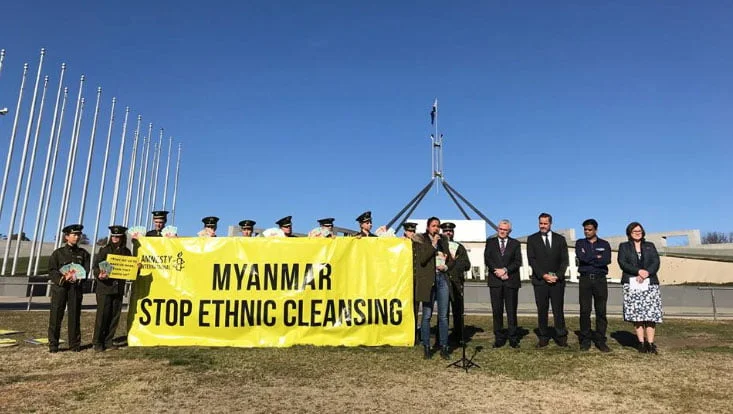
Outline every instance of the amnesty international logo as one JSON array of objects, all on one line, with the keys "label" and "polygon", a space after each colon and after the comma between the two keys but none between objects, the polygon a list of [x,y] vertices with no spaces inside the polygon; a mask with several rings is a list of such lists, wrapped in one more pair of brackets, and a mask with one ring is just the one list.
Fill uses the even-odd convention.
[{"label": "amnesty international logo", "polygon": [[141,258],[142,269],[149,270],[175,270],[179,272],[185,268],[185,260],[183,257],[183,251],[179,251],[175,256],[171,255],[147,255],[143,254]]},{"label": "amnesty international logo", "polygon": [[179,272],[182,271],[185,266],[185,261],[183,258],[183,253],[182,251],[178,253],[173,265],[174,269]]}]

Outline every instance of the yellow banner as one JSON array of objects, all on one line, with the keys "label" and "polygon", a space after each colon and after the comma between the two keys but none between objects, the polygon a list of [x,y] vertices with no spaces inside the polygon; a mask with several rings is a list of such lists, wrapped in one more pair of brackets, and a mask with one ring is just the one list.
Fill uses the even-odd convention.
[{"label": "yellow banner", "polygon": [[415,323],[412,311],[412,251],[410,242],[400,238],[229,238],[197,238],[140,238],[138,257],[142,263],[140,274],[135,283],[130,315],[129,346],[191,346],[284,347],[300,344],[346,346],[370,345],[412,346]]},{"label": "yellow banner", "polygon": [[128,256],[108,254],[105,260],[112,266],[112,270],[108,277],[116,279],[135,280],[138,272],[138,258],[134,256]]}]

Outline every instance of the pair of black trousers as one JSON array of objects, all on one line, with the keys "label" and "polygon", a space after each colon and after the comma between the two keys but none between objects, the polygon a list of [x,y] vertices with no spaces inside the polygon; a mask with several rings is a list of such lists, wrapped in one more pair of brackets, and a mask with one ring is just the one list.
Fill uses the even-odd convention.
[{"label": "pair of black trousers", "polygon": [[[517,315],[518,289],[504,286],[499,287],[489,287],[492,308],[493,324],[493,329],[496,341],[517,340]],[[508,332],[505,332],[503,328],[503,317],[504,309],[506,309]]]},{"label": "pair of black trousers", "polygon": [[108,348],[112,347],[115,332],[119,323],[123,298],[122,294],[107,295],[97,293],[97,308],[93,341],[94,345]]},{"label": "pair of black trousers", "polygon": [[550,336],[548,330],[548,311],[551,303],[554,320],[554,326],[557,338],[562,338],[567,336],[567,332],[564,317],[564,301],[565,281],[552,284],[543,283],[539,285],[533,285],[538,315],[538,337],[543,340],[549,340]]},{"label": "pair of black trousers", "polygon": [[68,329],[69,347],[73,349],[81,345],[80,319],[82,306],[83,291],[81,283],[72,283],[66,282],[63,286],[51,285],[51,302],[48,333],[49,349],[58,349],[60,336],[61,326],[64,316],[65,310],[68,305]]},{"label": "pair of black trousers", "polygon": [[[606,343],[607,318],[606,313],[608,294],[606,275],[581,275],[579,282],[580,325],[580,335],[579,339],[582,344],[590,344],[591,341],[597,343]],[[595,307],[596,319],[596,328],[595,332],[591,330],[591,311],[593,306]]]}]

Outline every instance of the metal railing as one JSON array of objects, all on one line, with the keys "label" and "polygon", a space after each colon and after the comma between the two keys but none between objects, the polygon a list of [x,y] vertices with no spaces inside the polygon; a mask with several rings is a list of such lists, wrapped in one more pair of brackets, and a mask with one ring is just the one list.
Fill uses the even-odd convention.
[{"label": "metal railing", "polygon": [[715,295],[715,291],[718,290],[733,290],[733,287],[698,287],[698,290],[709,290],[711,294],[712,305],[713,311],[713,320],[717,322],[717,309]]}]

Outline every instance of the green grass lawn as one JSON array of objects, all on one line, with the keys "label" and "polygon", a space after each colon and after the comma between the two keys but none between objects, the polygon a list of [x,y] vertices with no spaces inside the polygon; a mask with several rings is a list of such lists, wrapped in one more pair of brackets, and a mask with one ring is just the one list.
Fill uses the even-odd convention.
[{"label": "green grass lawn", "polygon": [[[324,347],[302,346],[264,349],[185,347],[124,348],[116,351],[48,354],[46,347],[23,343],[11,348],[0,348],[0,406],[3,412],[88,411],[91,407],[113,412],[241,412],[438,412],[483,412],[499,410],[515,412],[551,411],[556,412],[730,412],[729,391],[733,386],[733,321],[668,320],[658,328],[659,355],[643,355],[613,339],[608,340],[613,352],[604,355],[595,349],[582,353],[573,334],[569,350],[552,345],[545,349],[535,349],[534,318],[520,318],[520,324],[531,333],[523,338],[521,349],[493,349],[489,315],[467,317],[468,330],[472,335],[467,354],[482,367],[465,371],[453,368],[436,356],[431,360],[423,360],[420,347]],[[17,329],[25,332],[10,337],[20,339],[46,336],[48,312],[1,312],[0,329]],[[615,338],[633,338],[630,325],[614,318],[608,328]],[[91,342],[94,313],[85,311],[82,318],[84,344]],[[577,329],[577,318],[568,318],[569,329]],[[451,354],[451,361],[461,357],[459,348]]]}]

